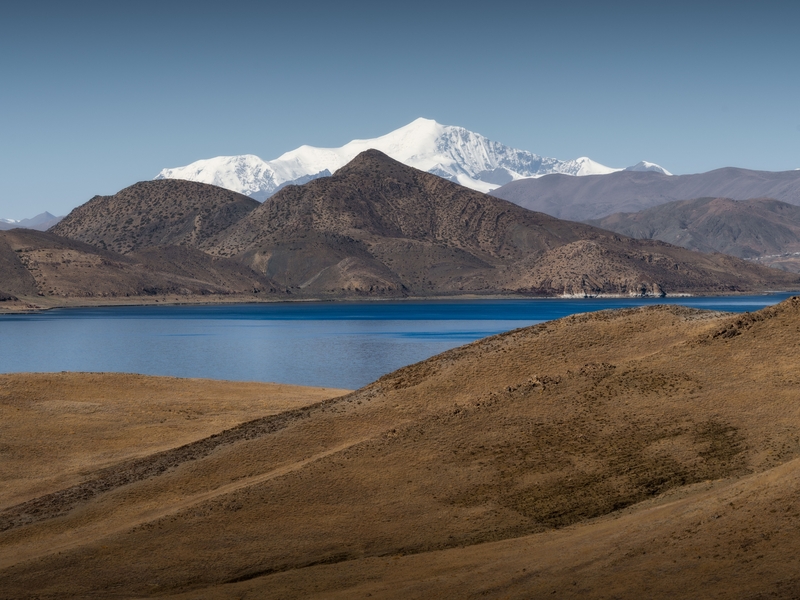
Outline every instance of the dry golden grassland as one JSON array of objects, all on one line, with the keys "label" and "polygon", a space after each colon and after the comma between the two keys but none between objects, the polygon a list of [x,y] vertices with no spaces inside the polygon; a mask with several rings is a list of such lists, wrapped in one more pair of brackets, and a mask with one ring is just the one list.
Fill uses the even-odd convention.
[{"label": "dry golden grassland", "polygon": [[0,375],[0,509],[77,483],[99,470],[139,457],[186,444],[247,421],[299,407],[341,394],[347,390],[270,384],[103,373],[36,373]]}]

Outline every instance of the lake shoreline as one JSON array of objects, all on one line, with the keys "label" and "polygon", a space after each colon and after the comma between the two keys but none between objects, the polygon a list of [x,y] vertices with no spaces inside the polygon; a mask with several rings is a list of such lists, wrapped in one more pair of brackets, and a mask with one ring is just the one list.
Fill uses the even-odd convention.
[{"label": "lake shoreline", "polygon": [[221,303],[118,305],[77,306],[19,314],[0,314],[0,329],[5,343],[0,348],[0,372],[121,372],[180,377],[201,377],[221,380],[252,381],[357,389],[392,371],[479,339],[580,313],[673,304],[720,313],[752,312],[790,297],[790,293],[706,297],[626,298],[492,298],[488,297],[321,302]]},{"label": "lake shoreline", "polygon": [[719,297],[729,297],[780,294],[800,294],[800,290],[767,290],[765,291],[744,291],[717,293],[675,293],[658,296],[647,294],[640,295],[628,294],[607,294],[585,295],[571,294],[549,295],[514,293],[460,294],[425,296],[400,296],[396,297],[352,296],[331,298],[317,297],[277,297],[261,298],[249,295],[205,296],[188,296],[184,297],[171,295],[126,297],[70,298],[66,299],[22,297],[17,299],[0,302],[0,314],[6,315],[17,314],[30,314],[65,308],[102,308],[148,306],[201,306],[306,303],[410,302],[417,302],[451,300],[458,301],[483,300],[512,300],[637,299],[660,299]]}]

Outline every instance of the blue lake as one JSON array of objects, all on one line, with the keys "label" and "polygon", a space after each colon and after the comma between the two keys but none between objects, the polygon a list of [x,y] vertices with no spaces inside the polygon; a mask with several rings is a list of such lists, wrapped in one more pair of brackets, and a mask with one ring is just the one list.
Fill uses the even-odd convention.
[{"label": "blue lake", "polygon": [[130,372],[158,375],[275,382],[356,389],[398,368],[485,336],[581,312],[664,303],[735,312],[753,311],[778,302],[792,295],[783,293],[770,295],[663,299],[541,299],[257,304],[253,305],[133,307],[59,309],[32,315],[0,315],[0,372],[99,371]]}]

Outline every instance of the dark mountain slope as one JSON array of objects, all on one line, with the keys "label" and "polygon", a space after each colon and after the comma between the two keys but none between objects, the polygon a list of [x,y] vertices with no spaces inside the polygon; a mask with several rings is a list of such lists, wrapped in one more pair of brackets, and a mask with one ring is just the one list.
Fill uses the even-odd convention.
[{"label": "dark mountain slope", "polygon": [[36,280],[21,259],[20,252],[16,251],[17,245],[12,242],[17,236],[11,233],[0,233],[0,289],[7,296],[36,296],[38,292]]},{"label": "dark mountain slope", "polygon": [[673,244],[705,252],[720,252],[796,271],[800,269],[800,254],[792,261],[793,254],[800,253],[800,207],[771,199],[762,199],[739,201],[723,198],[703,198],[692,200],[671,202],[635,213],[618,213],[590,222],[597,226],[640,239],[657,239]]},{"label": "dark mountain slope", "polygon": [[226,259],[213,257],[192,248],[168,247],[149,249],[139,254],[122,255],[50,233],[21,229],[0,232],[0,289],[8,294],[31,299],[41,296],[67,298],[130,297],[163,294],[191,295],[268,293],[277,291],[277,286],[266,278],[241,264]]},{"label": "dark mountain slope", "polygon": [[207,239],[236,222],[259,205],[257,201],[237,193],[210,185],[180,180],[158,180],[140,182],[122,190],[113,196],[97,196],[74,210],[58,224],[50,229],[55,234],[88,243],[98,247],[124,253],[155,246],[174,245],[197,247]]},{"label": "dark mountain slope", "polygon": [[798,286],[798,279],[725,257],[709,257],[657,242],[631,240],[598,228],[553,218],[460,186],[430,174],[406,166],[375,150],[364,152],[331,177],[283,189],[237,223],[201,246],[213,254],[234,257],[282,284],[316,295],[381,294],[428,294],[520,292],[551,295],[556,294],[713,292]]},{"label": "dark mountain slope", "polygon": [[492,192],[493,196],[505,199],[530,209],[547,213],[560,218],[584,221],[601,218],[616,212],[634,212],[676,200],[685,200],[706,197],[722,197],[740,200],[759,198],[771,198],[800,206],[800,171],[769,172],[732,168],[724,168],[705,173],[688,175],[668,176],[659,173],[623,171],[609,174],[579,177],[558,174],[511,182]]}]

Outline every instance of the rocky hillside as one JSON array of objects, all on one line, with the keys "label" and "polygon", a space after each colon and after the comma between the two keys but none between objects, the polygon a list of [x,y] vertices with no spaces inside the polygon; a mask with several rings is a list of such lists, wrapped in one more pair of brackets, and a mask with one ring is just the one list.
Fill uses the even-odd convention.
[{"label": "rocky hillside", "polygon": [[167,245],[197,247],[209,238],[239,220],[259,205],[257,201],[237,193],[210,185],[179,180],[142,181],[111,196],[96,196],[73,211],[49,231],[58,235],[124,254],[144,248]]},{"label": "rocky hillside", "polygon": [[373,149],[363,153],[332,176],[282,190],[237,223],[200,246],[213,254],[237,259],[284,285],[315,296],[371,294],[433,295],[438,294],[519,292],[543,295],[615,293],[620,294],[656,294],[679,292],[716,292],[798,286],[799,279],[727,257],[703,255],[658,242],[633,240],[584,224],[563,221],[469,189],[402,164]]},{"label": "rocky hillside", "polygon": [[589,223],[597,226],[639,239],[656,239],[702,252],[719,252],[756,261],[763,264],[796,272],[800,271],[800,207],[776,200],[764,199],[737,201],[725,198],[702,198],[693,200],[671,202],[635,213],[616,213]]},{"label": "rocky hillside", "polygon": [[[122,431],[129,442],[149,449],[172,438],[183,395],[176,395],[176,405],[147,403],[148,412],[123,410],[109,423],[118,401],[96,390],[74,395],[62,376],[34,393],[20,394],[20,384],[0,379],[0,411],[10,428],[35,409],[43,427],[60,437],[36,452],[24,452],[31,440],[8,437],[4,447],[16,469],[6,479],[20,489],[3,489],[5,498],[26,498],[0,506],[0,598],[113,597],[226,598],[451,598],[670,598],[691,596],[699,598],[792,598],[800,594],[800,404],[798,400],[800,298],[755,313],[734,315],[663,306],[578,315],[482,340],[396,371],[349,396],[273,412],[209,436],[142,452],[130,448],[63,476],[50,464],[52,452],[76,453],[82,432]],[[66,429],[59,411],[80,412],[80,428]],[[149,419],[146,440],[134,427]],[[197,414],[208,428],[211,415],[201,407]],[[216,388],[220,402],[228,402],[224,389]],[[37,473],[36,486],[21,474]]]},{"label": "rocky hillside", "polygon": [[800,206],[800,171],[770,172],[731,168],[725,168],[699,174],[668,176],[660,173],[623,171],[602,175],[575,177],[557,174],[538,178],[513,181],[490,193],[532,210],[544,212],[559,218],[583,221],[602,218],[616,212],[635,212],[672,201],[711,197],[716,198],[722,197],[743,200],[758,198],[771,198]]}]

